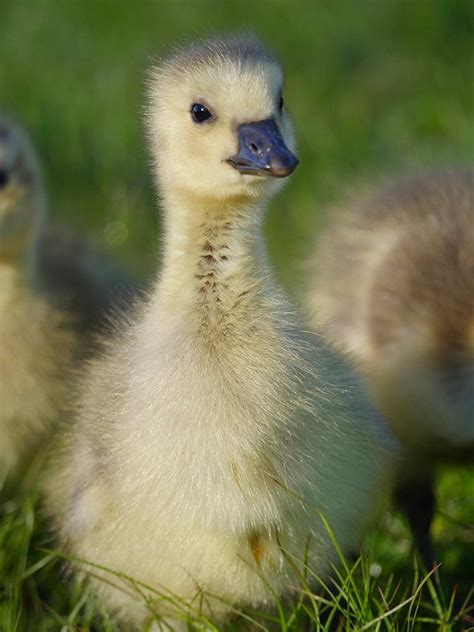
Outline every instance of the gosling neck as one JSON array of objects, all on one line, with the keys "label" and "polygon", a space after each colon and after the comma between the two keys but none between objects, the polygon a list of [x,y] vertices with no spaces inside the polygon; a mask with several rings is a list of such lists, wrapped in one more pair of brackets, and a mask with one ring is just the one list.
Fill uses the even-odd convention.
[{"label": "gosling neck", "polygon": [[203,200],[181,194],[163,198],[166,211],[165,224],[164,256],[158,291],[161,309],[169,307],[175,311],[180,308],[202,314],[211,323],[218,314],[220,322],[225,314],[240,309],[256,301],[261,294],[269,274],[262,233],[264,203],[247,198],[233,198],[229,200]]}]

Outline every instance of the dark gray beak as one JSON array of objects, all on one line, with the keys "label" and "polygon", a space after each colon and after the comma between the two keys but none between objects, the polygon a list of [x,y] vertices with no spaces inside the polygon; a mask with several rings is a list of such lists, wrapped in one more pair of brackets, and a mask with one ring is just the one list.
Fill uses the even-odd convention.
[{"label": "dark gray beak", "polygon": [[265,175],[280,178],[290,175],[295,169],[299,162],[297,157],[286,146],[274,119],[272,118],[259,122],[243,124],[238,127],[239,152],[227,160],[230,164],[242,174],[257,175]]}]

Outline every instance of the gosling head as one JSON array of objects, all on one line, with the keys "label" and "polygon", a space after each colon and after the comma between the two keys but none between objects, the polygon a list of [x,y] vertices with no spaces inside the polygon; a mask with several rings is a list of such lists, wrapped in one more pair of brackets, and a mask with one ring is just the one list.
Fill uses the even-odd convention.
[{"label": "gosling head", "polygon": [[282,180],[293,172],[299,162],[294,153],[294,139],[290,122],[284,106],[282,70],[274,57],[253,37],[219,40],[209,40],[178,51],[152,70],[150,81],[150,102],[148,112],[148,130],[156,163],[158,180],[164,193],[171,188],[206,199],[224,200],[234,198],[257,198],[270,196],[281,186]]},{"label": "gosling head", "polygon": [[43,211],[42,190],[38,165],[33,149],[24,131],[6,116],[0,113],[0,262],[16,257],[23,251],[26,240],[32,233],[38,223]]}]

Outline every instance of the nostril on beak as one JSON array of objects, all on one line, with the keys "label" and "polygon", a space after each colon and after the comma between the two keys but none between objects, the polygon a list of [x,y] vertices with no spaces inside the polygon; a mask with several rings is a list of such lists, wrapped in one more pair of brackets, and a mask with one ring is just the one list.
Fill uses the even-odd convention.
[{"label": "nostril on beak", "polygon": [[254,154],[258,154],[259,153],[259,149],[257,145],[253,142],[249,144],[249,146],[251,150]]}]

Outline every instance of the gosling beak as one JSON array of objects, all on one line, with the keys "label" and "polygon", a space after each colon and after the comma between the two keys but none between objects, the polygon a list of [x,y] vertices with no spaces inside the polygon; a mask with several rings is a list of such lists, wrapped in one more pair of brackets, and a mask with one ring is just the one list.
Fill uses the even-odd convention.
[{"label": "gosling beak", "polygon": [[287,147],[276,124],[275,120],[272,118],[259,122],[243,124],[238,127],[239,150],[237,154],[228,159],[228,163],[242,174],[253,175],[265,175],[280,178],[290,175],[295,169],[300,161]]}]

